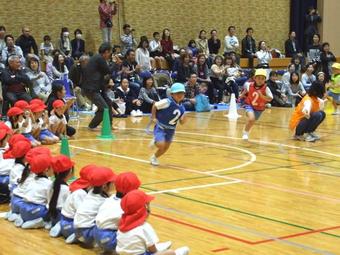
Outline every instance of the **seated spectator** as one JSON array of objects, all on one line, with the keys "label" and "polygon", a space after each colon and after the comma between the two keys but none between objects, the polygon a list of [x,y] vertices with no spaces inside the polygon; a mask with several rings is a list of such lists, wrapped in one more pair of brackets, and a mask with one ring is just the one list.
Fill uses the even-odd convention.
[{"label": "seated spectator", "polygon": [[239,94],[239,88],[237,81],[241,79],[242,79],[242,86],[244,82],[245,82],[247,78],[244,79],[240,78],[244,75],[240,67],[235,63],[234,59],[230,56],[226,56],[225,61],[225,65],[227,78],[225,82],[227,85],[227,89],[230,94],[233,93],[234,93],[236,98],[238,98]]},{"label": "seated spectator", "polygon": [[336,63],[336,59],[334,55],[330,50],[330,46],[329,43],[326,42],[322,44],[320,57],[321,65],[321,69],[324,73],[326,82],[329,82],[330,78],[332,75],[332,66],[335,61]]},{"label": "seated spectator", "polygon": [[196,102],[195,98],[199,93],[199,89],[198,91],[199,86],[197,82],[197,74],[195,73],[191,73],[190,76],[189,80],[185,83],[185,89],[186,91],[185,96],[183,101],[183,105],[184,105],[186,111],[195,111],[195,106]]},{"label": "seated spectator", "polygon": [[84,53],[85,55],[85,42],[82,38],[82,31],[78,28],[74,31],[74,35],[75,37],[71,42],[72,53],[71,55],[73,59],[78,60]]},{"label": "seated spectator", "polygon": [[6,46],[5,36],[6,34],[6,28],[4,26],[0,25],[0,63],[2,62],[2,58],[1,57],[2,51]]},{"label": "seated spectator", "polygon": [[114,45],[112,51],[111,59],[110,59],[108,64],[110,69],[111,77],[115,83],[119,83],[120,81],[121,76],[122,72],[123,57],[121,54],[120,49],[121,49],[119,45]]},{"label": "seated spectator", "polygon": [[283,107],[290,107],[291,105],[287,103],[287,97],[282,91],[282,90],[277,81],[278,81],[278,75],[276,71],[271,71],[269,75],[269,80],[267,81],[267,85],[271,92],[273,96],[273,101],[272,99],[271,104],[272,106]]},{"label": "seated spectator", "polygon": [[[122,111],[118,104],[120,103],[120,99],[115,97],[115,92],[114,87],[115,85],[112,79],[110,79],[106,82],[105,80],[105,83],[107,83],[107,85],[105,89],[105,93],[104,98],[105,96],[110,100],[107,100],[108,105],[111,100],[111,105],[110,105],[112,112],[112,117],[119,118],[125,118],[128,116],[125,114],[125,109],[124,107],[124,111]],[[113,126],[112,130],[113,129],[118,129],[118,127]],[[123,106],[125,107],[125,105]]]},{"label": "seated spectator", "polygon": [[181,48],[179,51],[179,56],[175,58],[173,65],[172,71],[175,72],[178,68],[178,67],[181,62],[181,57],[185,55],[186,53],[189,54],[185,48]]},{"label": "seated spectator", "polygon": [[141,70],[141,66],[136,63],[135,58],[135,51],[131,49],[129,49],[126,53],[125,60],[123,61],[122,68],[121,79],[125,78],[129,80],[129,87],[138,95],[140,88],[139,78],[139,74]]},{"label": "seated spectator", "polygon": [[23,27],[22,30],[22,35],[19,36],[16,41],[15,44],[21,48],[23,52],[24,57],[26,58],[27,54],[32,53],[32,50],[35,55],[38,55],[38,48],[35,40],[33,36],[31,35],[30,34],[30,29],[27,27]]},{"label": "seated spectator", "polygon": [[14,44],[14,38],[11,34],[5,36],[6,47],[2,49],[2,57],[1,57],[3,64],[7,65],[8,60],[9,56],[14,55],[18,56],[22,65],[24,66],[25,64],[25,59],[21,48],[18,46]]},{"label": "seated spectator", "polygon": [[208,90],[208,86],[207,84],[203,82],[204,83],[199,84],[199,93],[196,95],[195,100],[195,111],[200,112],[207,112],[211,110],[211,106],[210,105],[208,96],[206,94]]},{"label": "seated spectator", "polygon": [[[53,103],[58,100],[60,100],[64,102],[64,104],[62,114],[65,118],[68,123],[69,119],[69,114],[68,112],[70,108],[74,103],[75,98],[72,98],[66,101],[64,98],[65,98],[66,92],[63,82],[59,80],[55,80],[52,84],[52,90],[46,102],[48,111],[50,116],[54,112],[52,112],[54,108]],[[76,130],[72,127],[67,124],[66,125],[66,134],[69,138],[76,134]],[[59,119],[63,119],[63,117],[58,113],[56,114],[59,114]]]},{"label": "seated spectator", "polygon": [[129,81],[126,77],[121,80],[120,86],[116,89],[115,97],[120,99],[120,104],[125,104],[125,114],[129,114],[133,111],[137,111],[141,107],[142,103],[138,98],[137,94],[131,89],[129,87]]},{"label": "seated spectator", "polygon": [[262,68],[266,66],[263,65],[269,66],[269,62],[272,60],[272,56],[271,51],[266,45],[265,41],[260,41],[258,45],[258,50],[255,54],[258,59],[259,65],[261,65]]},{"label": "seated spectator", "polygon": [[82,86],[83,76],[85,69],[86,66],[89,60],[89,56],[87,55],[83,55],[79,58],[79,62],[74,64],[71,68],[69,73],[69,77],[72,82],[73,86],[74,93],[76,97],[78,107],[82,110],[90,110],[91,106],[91,102],[83,95],[81,90]]},{"label": "seated spectator", "polygon": [[235,35],[236,28],[234,27],[236,26],[229,26],[228,29],[228,35],[225,36],[224,41],[224,54],[227,55],[231,52],[236,52],[239,48],[239,43],[238,39]]},{"label": "seated spectator", "polygon": [[224,65],[223,64],[223,58],[219,55],[217,55],[214,60],[214,62],[212,66],[211,67],[211,71],[210,78],[212,82],[213,93],[209,95],[210,103],[225,103],[222,101],[224,93],[226,89],[225,79],[226,73],[226,69]]},{"label": "seated spectator", "polygon": [[154,58],[156,63],[156,67],[159,69],[166,69],[163,63],[164,63],[164,58],[162,55],[162,49],[159,32],[154,32],[153,35],[153,40],[151,40],[149,45],[150,57]]},{"label": "seated spectator", "polygon": [[196,40],[196,45],[199,51],[199,53],[203,53],[208,58],[210,53],[209,50],[207,37],[206,39],[206,32],[205,30],[201,30],[199,33],[198,38]]},{"label": "seated spectator", "polygon": [[54,49],[53,45],[51,41],[51,37],[48,35],[46,35],[43,37],[43,41],[40,46],[40,56],[44,59],[46,63],[49,63],[53,61],[53,58],[52,53]]},{"label": "seated spectator", "polygon": [[68,77],[69,72],[67,67],[65,63],[65,59],[63,55],[61,54],[57,54],[59,55],[55,55],[52,64],[52,68],[53,80],[59,79],[61,80],[66,78],[67,77]]},{"label": "seated spectator", "polygon": [[143,84],[141,89],[139,93],[138,99],[142,102],[141,109],[142,113],[151,113],[151,110],[154,103],[160,100],[160,99],[155,87],[153,78],[150,72],[144,72],[143,79]]},{"label": "seated spectator", "polygon": [[301,80],[302,84],[306,91],[307,90],[309,89],[309,88],[316,79],[315,75],[313,74],[314,70],[314,68],[313,64],[307,64],[305,68],[305,72],[302,75]]},{"label": "seated spectator", "polygon": [[292,105],[293,106],[297,106],[300,102],[302,98],[306,95],[306,91],[300,81],[298,73],[294,71],[294,72],[291,73],[290,79],[290,83],[288,89],[286,93],[288,94],[288,100]]},{"label": "seated spectator", "polygon": [[197,57],[199,50],[196,45],[196,44],[195,40],[190,40],[187,47],[188,47],[189,50],[191,50],[192,54],[193,57]]},{"label": "seated spectator", "polygon": [[211,56],[213,60],[214,58],[219,52],[221,46],[221,42],[217,35],[217,30],[213,29],[210,33],[211,37],[208,40],[208,45],[210,56]]},{"label": "seated spectator", "polygon": [[[14,105],[16,101],[21,99],[29,102],[32,98],[36,96],[32,88],[32,84],[29,78],[22,69],[19,56],[13,55],[8,58],[8,68],[4,69],[2,75],[3,89],[3,93],[11,105]],[[30,93],[30,95],[26,90],[27,87]]]},{"label": "seated spectator", "polygon": [[60,38],[58,40],[56,49],[57,48],[60,52],[60,54],[62,54],[65,60],[65,63],[68,69],[73,65],[72,52],[72,47],[69,35],[69,31],[67,27],[63,27],[61,30]]},{"label": "seated spectator", "polygon": [[292,58],[291,63],[294,64],[295,68],[295,71],[299,73],[300,77],[301,76],[301,72],[302,68],[301,58],[297,56],[296,56]]},{"label": "seated spectator", "polygon": [[137,45],[137,43],[134,37],[133,31],[134,33],[134,31],[129,24],[125,24],[123,27],[123,34],[120,38],[122,47],[122,55],[126,55],[128,51],[129,50],[133,50]]},{"label": "seated spectator", "polygon": [[154,61],[151,57],[150,59],[150,54],[148,48],[149,48],[149,44],[148,40],[146,36],[142,36],[140,40],[140,42],[135,52],[136,59],[135,59],[137,63],[140,67],[142,72],[147,71],[149,71],[155,67]]},{"label": "seated spectator", "polygon": [[44,101],[46,101],[48,97],[51,92],[51,83],[48,77],[45,73],[41,71],[39,58],[37,56],[29,58],[28,63],[28,70],[27,75],[29,78],[32,84],[33,89],[35,93],[38,97]]},{"label": "seated spectator", "polygon": [[291,75],[291,73],[295,72],[295,65],[291,63],[290,63],[287,68],[287,71],[282,75],[281,80],[285,88],[288,88],[290,83]]},{"label": "seated spectator", "polygon": [[294,57],[296,56],[301,57],[303,56],[301,48],[299,44],[299,43],[296,38],[296,34],[295,31],[290,31],[288,38],[285,42],[285,56],[288,57]]},{"label": "seated spectator", "polygon": [[320,66],[321,60],[320,58],[321,52],[320,35],[318,34],[314,34],[313,36],[313,40],[312,44],[308,46],[307,54],[308,62],[313,64],[314,70],[318,71]]},{"label": "seated spectator", "polygon": [[59,99],[54,101],[52,105],[53,109],[50,113],[49,122],[49,128],[53,134],[61,139],[62,137],[66,136],[66,129],[67,121],[64,112],[65,102]]},{"label": "seated spectator", "polygon": [[326,80],[326,76],[324,72],[318,72],[316,76],[316,80],[325,87],[325,91],[326,89],[326,82],[327,84]]},{"label": "seated spectator", "polygon": [[197,58],[197,63],[195,67],[193,69],[197,71],[197,79],[200,84],[202,82],[209,83],[211,82],[210,78],[209,69],[207,64],[207,60],[204,54],[199,54]]},{"label": "seated spectator", "polygon": [[185,83],[189,78],[191,73],[195,72],[194,67],[192,63],[190,63],[190,58],[189,54],[185,53],[180,57],[180,61],[178,67],[175,71],[177,74],[177,76],[176,81],[178,82]]},{"label": "seated spectator", "polygon": [[248,63],[249,68],[253,68],[253,60],[256,55],[255,56],[256,48],[256,43],[254,39],[253,38],[253,28],[249,27],[248,27],[246,31],[246,35],[242,40],[242,57],[247,58],[248,58],[249,61],[249,65]]},{"label": "seated spectator", "polygon": [[174,61],[176,57],[173,48],[173,42],[171,38],[170,31],[169,29],[164,29],[163,31],[161,43],[162,49],[162,53],[163,57],[167,60],[168,64],[170,70],[173,70]]}]

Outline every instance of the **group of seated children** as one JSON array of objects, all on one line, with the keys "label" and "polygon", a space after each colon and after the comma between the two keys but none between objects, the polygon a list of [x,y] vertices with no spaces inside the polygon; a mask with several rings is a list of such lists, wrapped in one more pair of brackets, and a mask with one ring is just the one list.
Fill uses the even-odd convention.
[{"label": "group of seated children", "polygon": [[[189,247],[184,247],[174,250],[170,250],[171,242],[160,243],[155,231],[147,221],[150,211],[149,203],[155,198],[147,195],[139,189],[141,182],[133,172],[124,172],[117,175],[109,168],[95,165],[87,165],[80,170],[80,177],[68,186],[74,173],[74,162],[68,157],[64,155],[53,156],[49,148],[40,146],[33,147],[28,135],[16,134],[5,123],[0,122],[0,185],[1,203],[10,202],[10,209],[5,218],[16,226],[23,229],[42,228],[48,229],[50,237],[63,237],[68,244],[77,243],[87,248],[98,246],[107,254],[116,254],[143,255],[147,254],[184,255],[189,254]],[[21,114],[15,115],[23,119],[24,112],[20,108],[16,108],[21,110]],[[45,109],[42,105],[41,112]],[[31,109],[36,107],[25,107]],[[59,108],[59,103],[55,108]]]}]

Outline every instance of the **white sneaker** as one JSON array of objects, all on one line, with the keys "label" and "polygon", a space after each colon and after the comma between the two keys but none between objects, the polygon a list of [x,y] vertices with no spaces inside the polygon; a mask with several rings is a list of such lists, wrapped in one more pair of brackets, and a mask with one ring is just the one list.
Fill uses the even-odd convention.
[{"label": "white sneaker", "polygon": [[338,110],[334,112],[333,111],[332,115],[340,115],[340,111]]},{"label": "white sneaker", "polygon": [[8,221],[13,222],[18,218],[20,217],[20,214],[11,213],[11,214],[7,219]]},{"label": "white sneaker", "polygon": [[188,247],[186,246],[179,248],[175,250],[175,254],[178,255],[185,255],[189,254],[189,250],[190,251]]},{"label": "white sneaker", "polygon": [[74,233],[67,237],[65,241],[67,244],[71,244],[76,242],[77,240],[75,233]]},{"label": "white sneaker", "polygon": [[273,106],[269,103],[268,103],[264,106],[267,108],[271,108]]},{"label": "white sneaker", "polygon": [[244,140],[248,140],[249,138],[249,133],[244,131],[243,134],[242,139]]},{"label": "white sneaker", "polygon": [[142,111],[138,109],[136,112],[138,114],[135,116],[139,117],[142,117],[143,116],[143,112]]},{"label": "white sneaker", "polygon": [[43,228],[45,226],[45,222],[44,222],[43,218],[37,218],[37,219],[29,221],[24,222],[21,227],[24,229],[34,229]]},{"label": "white sneaker", "polygon": [[14,224],[16,227],[21,227],[22,226],[24,222],[20,215],[17,215],[19,216],[15,219]]},{"label": "white sneaker", "polygon": [[299,135],[294,135],[293,139],[295,140],[304,141],[305,141],[305,137],[303,135],[297,136]]},{"label": "white sneaker", "polygon": [[171,247],[172,243],[171,241],[167,241],[167,242],[158,243],[155,245],[157,249],[157,251],[162,252],[162,251],[166,251],[167,250]]},{"label": "white sneaker", "polygon": [[48,221],[50,222],[44,222],[44,227],[46,230],[50,230],[52,227],[52,222]]},{"label": "white sneaker", "polygon": [[61,234],[61,228],[60,221],[56,223],[50,230],[49,235],[52,237],[59,237]]},{"label": "white sneaker", "polygon": [[92,107],[92,111],[95,112],[99,109],[98,108],[97,106],[93,104]]},{"label": "white sneaker", "polygon": [[156,156],[155,155],[152,155],[151,159],[150,157],[150,161],[151,165],[156,166],[160,165],[159,164],[159,162]]},{"label": "white sneaker", "polygon": [[136,110],[132,110],[130,114],[132,117],[136,117],[137,115],[137,111]]},{"label": "white sneaker", "polygon": [[309,134],[314,138],[316,139],[314,140],[320,140],[320,136],[318,135],[314,132],[310,133]]},{"label": "white sneaker", "polygon": [[317,139],[312,136],[313,135],[307,134],[305,138],[305,141],[308,142],[315,142],[316,140]]}]

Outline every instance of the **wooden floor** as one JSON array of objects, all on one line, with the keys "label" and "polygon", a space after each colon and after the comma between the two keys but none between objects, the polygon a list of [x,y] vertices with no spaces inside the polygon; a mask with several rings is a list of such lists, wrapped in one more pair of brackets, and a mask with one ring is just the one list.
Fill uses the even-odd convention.
[{"label": "wooden floor", "polygon": [[[88,116],[83,116],[78,124],[78,134],[75,140],[70,141],[72,155],[77,164],[78,171],[85,164],[93,163],[111,167],[115,172],[135,171],[143,182],[143,190],[155,195],[156,199],[152,203],[152,215],[149,220],[155,228],[162,241],[172,240],[174,247],[188,245],[191,249],[191,254],[242,255],[277,255],[340,254],[340,116],[328,116],[318,131],[323,140],[313,143],[298,142],[291,139],[287,126],[292,109],[272,109],[266,110],[252,131],[249,142],[245,142],[240,139],[245,118],[239,118],[237,122],[231,122],[223,116],[226,112],[198,113],[188,113],[189,123],[178,128],[175,141],[167,154],[160,159],[162,166],[152,167],[148,160],[152,152],[148,147],[151,136],[147,135],[144,130],[149,118],[120,120],[116,124],[121,128],[116,133],[117,139],[113,141],[96,140],[96,133],[87,130]],[[76,245],[66,245],[62,239],[51,239],[45,230],[25,230],[17,229],[11,224],[0,218],[1,229],[0,254],[61,254],[65,255],[78,254],[98,254],[98,250],[85,250]],[[7,207],[1,206],[0,211],[5,211]],[[57,152],[59,145],[51,148]]]}]

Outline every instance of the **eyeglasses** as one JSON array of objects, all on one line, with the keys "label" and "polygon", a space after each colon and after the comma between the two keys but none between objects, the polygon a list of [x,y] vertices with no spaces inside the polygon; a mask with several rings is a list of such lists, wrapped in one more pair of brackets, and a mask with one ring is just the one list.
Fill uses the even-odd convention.
[{"label": "eyeglasses", "polygon": [[23,32],[28,32],[26,33],[30,32],[30,30],[26,30]]}]

